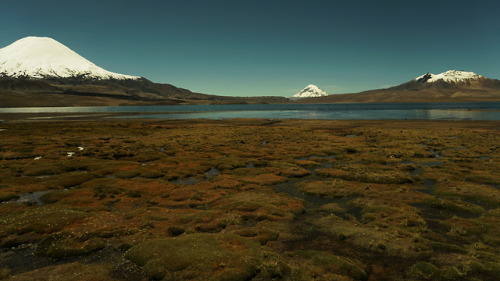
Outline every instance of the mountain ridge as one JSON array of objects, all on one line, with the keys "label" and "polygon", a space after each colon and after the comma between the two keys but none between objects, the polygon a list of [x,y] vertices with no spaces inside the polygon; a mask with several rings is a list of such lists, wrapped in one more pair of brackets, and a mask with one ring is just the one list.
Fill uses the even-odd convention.
[{"label": "mountain ridge", "polygon": [[431,102],[450,101],[454,102],[467,101],[500,101],[500,81],[482,76],[472,72],[452,70],[437,74],[427,73],[394,87],[373,90],[357,93],[330,95],[313,84],[307,86],[290,98],[276,96],[254,97],[238,97],[222,96],[198,93],[169,84],[154,83],[142,77],[111,72],[99,67],[52,38],[32,36],[20,39],[6,47],[0,49],[0,107],[63,106],[123,105],[144,104],[200,104],[223,103],[287,103],[291,100],[304,103],[359,102]]},{"label": "mountain ridge", "polygon": [[427,73],[405,83],[389,88],[387,89],[400,90],[439,89],[500,89],[500,81],[495,79],[488,78],[484,76],[472,72],[449,70],[448,71],[438,74]]},{"label": "mountain ridge", "polygon": [[439,74],[435,74],[427,73],[414,79],[420,82],[427,83],[431,83],[436,82],[442,80],[446,82],[465,82],[471,80],[477,80],[485,77],[477,74],[473,72],[460,71],[454,70],[449,70]]},{"label": "mountain ridge", "polygon": [[471,72],[453,70],[449,70],[439,74],[427,73],[409,81],[396,86],[383,89],[370,90],[357,93],[337,94],[323,97],[302,99],[296,102],[303,103],[359,103],[368,102],[372,103],[377,102],[461,102],[484,101],[500,101],[500,80],[493,79]]}]

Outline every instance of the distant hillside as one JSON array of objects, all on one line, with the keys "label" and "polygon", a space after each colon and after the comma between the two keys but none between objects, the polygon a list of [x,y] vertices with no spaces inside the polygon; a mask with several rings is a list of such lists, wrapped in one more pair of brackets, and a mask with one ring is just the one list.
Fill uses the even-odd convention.
[{"label": "distant hillside", "polygon": [[212,95],[197,93],[168,84],[154,83],[144,78],[133,80],[117,80],[113,79],[103,80],[85,80],[87,79],[71,78],[61,78],[39,79],[35,80],[19,78],[0,78],[0,107],[28,107],[51,106],[108,106],[131,105],[164,105],[187,104],[217,104],[240,103],[286,103],[290,101],[283,97],[232,97]]}]

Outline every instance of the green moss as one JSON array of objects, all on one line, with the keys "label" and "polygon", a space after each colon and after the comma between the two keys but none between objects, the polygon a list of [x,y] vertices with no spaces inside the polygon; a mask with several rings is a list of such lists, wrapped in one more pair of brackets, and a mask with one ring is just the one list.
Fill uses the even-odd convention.
[{"label": "green moss", "polygon": [[0,269],[0,280],[7,279],[10,277],[10,272],[11,272],[9,268],[5,267],[1,268]]},{"label": "green moss", "polygon": [[[223,157],[225,158],[216,160],[215,164],[215,168],[221,171],[226,170],[232,170],[245,167],[247,164],[243,159],[231,157]],[[258,165],[253,164],[256,166]]]},{"label": "green moss", "polygon": [[343,207],[338,203],[328,203],[326,204],[321,206],[318,210],[319,210],[335,214],[343,214],[348,212],[348,209],[344,207]]},{"label": "green moss", "polygon": [[443,243],[439,242],[429,241],[429,243],[428,244],[435,250],[447,251],[459,253],[467,253],[467,251],[461,246],[459,246],[452,244]]},{"label": "green moss", "polygon": [[383,253],[393,256],[410,257],[420,257],[429,255],[432,251],[430,247],[426,244],[426,240],[420,237],[418,233],[412,233],[401,228],[389,225],[381,226],[369,224],[361,224],[354,220],[346,221],[332,214],[315,221],[314,224],[327,233],[331,234],[340,239],[345,240],[350,243],[359,247],[376,252]]},{"label": "green moss", "polygon": [[486,184],[480,184],[471,182],[453,181],[445,181],[445,182],[438,184],[435,189],[434,194],[438,196],[441,196],[447,199],[451,198],[450,200],[454,198],[461,198],[475,202],[486,204],[492,207],[498,206],[500,202],[499,198],[500,194],[498,190],[493,187]]},{"label": "green moss", "polygon": [[139,154],[129,158],[127,158],[134,161],[143,162],[147,162],[156,160],[161,159],[161,158],[166,156],[165,154],[157,151],[152,151],[148,152],[143,152]]},{"label": "green moss", "polygon": [[349,276],[357,280],[364,280],[367,276],[365,271],[361,265],[360,261],[354,261],[343,257],[337,256],[327,252],[319,251],[307,250],[309,251],[299,251],[293,252],[298,256],[306,260],[308,266],[313,266],[318,267],[325,271],[329,273],[341,275]]},{"label": "green moss", "polygon": [[33,232],[38,233],[52,233],[60,230],[67,225],[84,218],[89,215],[80,211],[61,208],[53,206],[40,206],[42,207],[31,208],[21,213],[13,213],[0,218],[0,225],[3,225],[0,229],[0,238],[13,234],[21,235],[25,233]]},{"label": "green moss", "polygon": [[446,266],[442,268],[439,268],[432,264],[427,262],[418,262],[411,267],[408,271],[408,275],[411,280],[424,280],[447,281],[451,281],[462,280],[463,274],[455,267],[450,266]]},{"label": "green moss", "polygon": [[260,229],[258,232],[256,237],[255,237],[259,242],[261,245],[265,245],[269,242],[278,240],[279,236],[279,233],[275,231],[268,229]]},{"label": "green moss", "polygon": [[227,212],[235,212],[240,214],[243,220],[278,220],[292,217],[294,212],[300,212],[303,208],[301,202],[295,199],[270,193],[263,194],[253,193],[237,193],[232,195],[231,195],[214,202],[217,208]]},{"label": "green moss", "polygon": [[[263,204],[259,202],[250,202],[246,201],[248,202],[239,202],[236,204],[235,204],[233,209],[239,211],[249,212],[253,212],[257,210],[263,206]],[[231,205],[227,206],[231,208]]]},{"label": "green moss", "polygon": [[31,164],[28,166],[24,167],[24,175],[29,176],[38,176],[53,175],[58,174],[64,172],[63,168],[52,160],[46,160],[48,161],[40,160],[33,163],[35,164]]},{"label": "green moss", "polygon": [[297,280],[305,280],[302,278],[297,278],[298,276],[293,272],[293,268],[282,260],[282,258],[278,254],[266,252],[264,255],[264,259],[260,262],[258,269],[259,274],[256,280],[288,280],[292,281]]},{"label": "green moss", "polygon": [[109,178],[101,178],[99,179],[95,179],[87,182],[82,185],[83,188],[91,188],[94,192],[94,197],[97,197],[101,199],[105,198],[109,196],[120,194],[126,190],[122,187],[117,184],[118,180],[117,179]]},{"label": "green moss", "polygon": [[120,172],[120,169],[127,167],[137,167],[138,165],[136,162],[128,161],[102,160],[96,160],[94,159],[82,164],[80,168],[89,171],[101,176],[115,173]]},{"label": "green moss", "polygon": [[262,245],[264,245],[268,243],[266,242],[272,241],[276,241],[279,237],[279,233],[273,230],[266,228],[248,227],[244,227],[246,228],[239,229],[233,233],[246,237],[252,238],[256,240]]},{"label": "green moss", "polygon": [[485,251],[481,251],[478,250],[474,251],[474,256],[479,259],[486,261],[496,262],[500,260],[500,257],[497,255],[493,253]]},{"label": "green moss", "polygon": [[50,236],[40,241],[37,246],[35,251],[36,255],[41,256],[49,257],[57,259],[68,258],[68,257],[85,255],[94,252],[103,248],[106,244],[104,240],[99,238],[81,239],[77,237],[70,233],[65,232],[61,232]]},{"label": "green moss", "polygon": [[136,177],[140,175],[140,171],[137,169],[133,169],[135,170],[123,171],[115,174],[116,177],[122,179],[128,179]]},{"label": "green moss", "polygon": [[56,190],[58,191],[53,191],[43,194],[40,198],[40,200],[44,203],[48,204],[57,202],[61,200],[66,197],[71,196],[72,192],[69,190]]},{"label": "green moss", "polygon": [[495,261],[480,261],[472,262],[469,266],[469,271],[468,273],[472,275],[475,274],[486,275],[494,278],[500,276],[500,263],[497,258],[497,260]]},{"label": "green moss", "polygon": [[52,178],[45,183],[49,188],[68,188],[80,185],[83,183],[93,179],[96,177],[92,174],[85,172],[69,172],[57,176],[53,178]]},{"label": "green moss", "polygon": [[433,280],[430,278],[435,275],[438,270],[438,268],[432,264],[431,264],[427,262],[418,262],[411,267],[408,272],[408,276],[413,279],[420,280]]},{"label": "green moss", "polygon": [[375,167],[361,167],[359,168],[353,168],[331,169],[319,169],[315,171],[315,175],[316,174],[323,177],[327,177],[338,178],[350,181],[354,181],[370,183],[391,184],[397,184],[410,183],[414,182],[413,177],[406,171],[402,171],[395,169]]},{"label": "green moss", "polygon": [[0,202],[10,201],[11,200],[18,199],[19,197],[20,196],[16,194],[11,192],[0,192]]},{"label": "green moss", "polygon": [[463,274],[455,267],[450,266],[446,266],[446,267],[441,268],[436,276],[435,280],[442,281],[456,281],[462,279]]},{"label": "green moss", "polygon": [[241,281],[248,280],[256,275],[261,255],[259,245],[249,240],[232,234],[191,234],[165,239],[157,239],[142,242],[130,249],[126,254],[126,258],[142,267],[146,275],[151,279],[164,280],[214,280]]},{"label": "green moss", "polygon": [[[75,262],[43,267],[35,270],[18,274],[8,279],[14,281],[37,280],[64,281],[72,280],[70,281],[116,281],[117,279],[112,278],[110,275],[110,271],[107,265],[94,263],[90,264]],[[141,279],[133,279],[137,281]],[[131,280],[130,278],[125,280]]]},{"label": "green moss", "polygon": [[492,176],[476,175],[472,174],[465,177],[465,180],[470,182],[474,182],[483,184],[496,185],[500,185],[500,181],[496,178]]},{"label": "green moss", "polygon": [[466,202],[460,200],[456,200],[434,199],[429,204],[430,206],[434,208],[446,210],[454,212],[458,212],[474,214],[480,214],[484,212],[485,211],[482,207]]},{"label": "green moss", "polygon": [[143,170],[140,172],[140,176],[144,178],[152,179],[161,178],[165,176],[165,174],[161,172],[157,171],[149,170]]}]

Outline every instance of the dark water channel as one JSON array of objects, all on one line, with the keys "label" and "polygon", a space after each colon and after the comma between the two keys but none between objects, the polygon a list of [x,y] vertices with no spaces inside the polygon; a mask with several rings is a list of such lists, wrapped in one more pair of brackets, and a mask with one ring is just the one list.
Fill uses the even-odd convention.
[{"label": "dark water channel", "polygon": [[315,160],[322,163],[318,166],[306,168],[309,170],[310,174],[303,177],[299,177],[293,178],[286,182],[277,184],[271,186],[276,193],[285,194],[291,197],[300,199],[304,201],[306,210],[306,216],[312,212],[315,213],[330,213],[325,210],[321,210],[321,207],[327,204],[335,203],[346,212],[340,213],[335,213],[344,219],[350,219],[354,218],[359,221],[361,221],[361,209],[348,204],[349,201],[355,197],[351,196],[341,196],[337,197],[331,196],[323,196],[310,194],[300,191],[299,184],[311,181],[318,181],[325,180],[325,178],[315,174],[315,171],[319,169],[330,168],[334,166],[334,163],[328,161],[335,158],[335,156],[321,156],[314,155],[310,156],[298,158],[298,160]]}]

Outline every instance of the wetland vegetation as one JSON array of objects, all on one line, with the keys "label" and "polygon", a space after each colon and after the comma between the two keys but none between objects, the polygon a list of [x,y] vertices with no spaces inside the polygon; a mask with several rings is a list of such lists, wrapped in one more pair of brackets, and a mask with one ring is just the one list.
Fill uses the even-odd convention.
[{"label": "wetland vegetation", "polygon": [[232,120],[161,120],[62,122],[6,122],[0,126],[0,279],[14,280],[66,280],[253,280],[476,280],[494,281],[500,276],[500,133],[499,121],[340,121],[236,119]]}]

